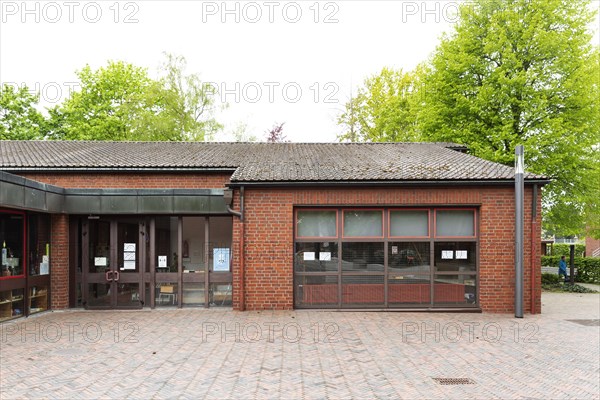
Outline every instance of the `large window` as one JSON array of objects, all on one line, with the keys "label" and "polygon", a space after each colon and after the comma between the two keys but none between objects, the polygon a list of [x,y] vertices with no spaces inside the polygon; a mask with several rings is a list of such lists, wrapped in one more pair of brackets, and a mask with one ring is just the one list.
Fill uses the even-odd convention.
[{"label": "large window", "polygon": [[296,209],[296,232],[294,266],[295,306],[323,308],[406,307],[426,308],[445,307],[477,307],[478,258],[476,209],[423,207],[413,208],[348,209],[344,208]]},{"label": "large window", "polygon": [[24,243],[25,215],[21,213],[16,213],[0,212],[0,246],[1,256],[0,265],[2,278],[6,278],[18,276],[23,276],[25,271]]}]

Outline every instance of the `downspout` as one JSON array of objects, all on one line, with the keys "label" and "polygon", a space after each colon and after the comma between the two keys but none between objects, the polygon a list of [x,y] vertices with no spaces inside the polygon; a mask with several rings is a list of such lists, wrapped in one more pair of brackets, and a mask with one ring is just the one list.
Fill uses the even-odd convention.
[{"label": "downspout", "polygon": [[240,212],[233,210],[228,204],[227,211],[231,214],[237,216],[240,220],[240,250],[239,263],[240,285],[240,306],[240,311],[245,311],[245,290],[244,257],[245,251],[244,238],[245,234],[244,213],[244,188],[242,185],[240,188]]},{"label": "downspout", "polygon": [[530,311],[532,315],[536,313],[536,307],[535,303],[536,295],[535,291],[536,287],[536,267],[535,263],[536,245],[537,244],[539,248],[539,244],[536,239],[537,225],[537,213],[538,191],[538,185],[534,183],[533,187],[532,202],[532,211],[531,234],[531,259],[530,263],[531,267],[531,309]]}]

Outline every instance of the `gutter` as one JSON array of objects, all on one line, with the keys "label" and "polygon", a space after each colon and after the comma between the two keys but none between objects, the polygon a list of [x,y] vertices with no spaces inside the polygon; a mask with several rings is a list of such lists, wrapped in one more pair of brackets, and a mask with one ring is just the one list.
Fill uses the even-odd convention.
[{"label": "gutter", "polygon": [[[503,186],[507,185],[514,186],[514,179],[507,179],[505,180],[408,180],[398,181],[394,180],[386,181],[293,181],[273,181],[269,182],[257,181],[235,181],[231,182],[226,186],[233,188],[244,186],[259,187],[308,187],[313,186],[346,187],[367,186],[371,187],[378,186],[450,186]],[[548,179],[532,179],[524,181],[526,185],[543,185],[548,184],[552,181]]]}]

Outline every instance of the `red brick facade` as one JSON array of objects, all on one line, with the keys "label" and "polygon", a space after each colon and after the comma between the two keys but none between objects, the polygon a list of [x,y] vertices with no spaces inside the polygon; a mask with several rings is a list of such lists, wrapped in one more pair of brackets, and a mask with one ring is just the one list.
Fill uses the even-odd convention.
[{"label": "red brick facade", "polygon": [[[509,186],[462,187],[383,188],[289,188],[285,189],[245,188],[245,221],[243,225],[234,216],[233,235],[233,307],[237,310],[289,310],[293,308],[294,207],[310,205],[361,206],[472,206],[479,208],[479,270],[480,276],[479,299],[483,312],[514,313],[514,255],[515,247],[514,224],[514,189]],[[229,174],[166,173],[162,174],[104,173],[85,174],[79,173],[49,174],[27,173],[21,175],[27,178],[67,188],[223,188],[229,181]],[[539,241],[541,234],[541,196],[538,196],[537,217],[532,224],[532,187],[525,187],[525,204],[524,307],[526,312],[541,313],[541,274]],[[52,219],[52,308],[68,307],[68,216],[54,215]],[[243,289],[240,267],[242,225],[244,229],[244,282]],[[236,190],[234,209],[240,210],[239,191]],[[535,283],[532,293],[532,278]]]},{"label": "red brick facade", "polygon": [[[304,189],[246,189],[245,200],[244,308],[248,310],[279,309],[293,309],[293,232],[294,224],[293,210],[295,205],[370,205],[391,206],[424,205],[430,206],[459,205],[479,206],[480,274],[480,304],[484,312],[514,313],[514,257],[515,247],[514,224],[514,189],[510,187],[461,187],[427,188]],[[538,242],[541,234],[541,214],[537,212],[537,220],[532,225],[532,188],[525,188],[525,205],[524,306],[526,311],[530,313],[532,300],[531,281],[533,275],[535,289],[533,295],[534,313],[541,313],[540,258]],[[235,218],[233,235],[234,251],[234,309],[241,309],[241,284],[239,267],[241,224]],[[236,209],[239,209],[239,198],[236,198]],[[538,196],[538,211],[542,201]]]},{"label": "red brick facade", "polygon": [[600,251],[600,239],[595,239],[591,237],[586,237],[585,246],[586,244],[586,251],[585,255],[586,257],[590,257],[595,256],[594,253]]}]

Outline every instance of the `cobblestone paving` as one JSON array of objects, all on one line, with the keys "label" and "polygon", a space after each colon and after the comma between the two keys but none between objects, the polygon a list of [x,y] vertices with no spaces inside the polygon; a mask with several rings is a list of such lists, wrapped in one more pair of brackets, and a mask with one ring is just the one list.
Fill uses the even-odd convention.
[{"label": "cobblestone paving", "polygon": [[[99,312],[73,311],[48,313],[22,321],[0,324],[0,399],[30,398],[89,399],[158,398],[221,399],[232,398],[253,399],[397,398],[558,399],[563,398],[600,399],[600,327],[581,325],[568,319],[600,319],[600,294],[543,294],[544,314],[515,320],[511,315],[433,313],[328,312],[310,311],[280,312],[235,312],[225,309],[193,309],[126,312]],[[475,384],[457,385],[439,385],[432,378],[471,378]]]}]

